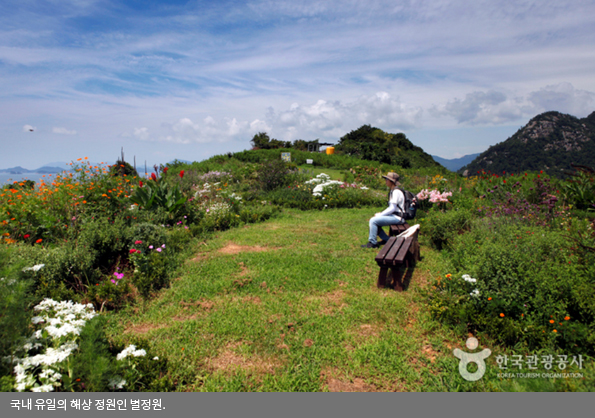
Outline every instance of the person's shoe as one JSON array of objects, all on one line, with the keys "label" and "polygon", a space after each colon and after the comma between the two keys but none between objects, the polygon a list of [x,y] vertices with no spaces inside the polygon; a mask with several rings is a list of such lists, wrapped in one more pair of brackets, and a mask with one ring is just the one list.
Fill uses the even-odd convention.
[{"label": "person's shoe", "polygon": [[384,246],[388,241],[386,241],[382,240],[378,242],[379,247],[380,246]]},{"label": "person's shoe", "polygon": [[379,248],[379,245],[378,244],[374,244],[370,242],[367,243],[367,244],[360,246],[363,248]]}]

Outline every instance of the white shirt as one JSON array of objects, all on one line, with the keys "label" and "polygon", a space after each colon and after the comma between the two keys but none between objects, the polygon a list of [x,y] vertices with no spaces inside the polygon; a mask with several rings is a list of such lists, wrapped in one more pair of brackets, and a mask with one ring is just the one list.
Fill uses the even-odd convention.
[{"label": "white shirt", "polygon": [[397,212],[401,212],[405,202],[405,198],[403,192],[396,188],[391,191],[389,203],[389,207],[379,214],[379,216],[388,216],[393,215],[400,220],[402,218],[395,213]]}]

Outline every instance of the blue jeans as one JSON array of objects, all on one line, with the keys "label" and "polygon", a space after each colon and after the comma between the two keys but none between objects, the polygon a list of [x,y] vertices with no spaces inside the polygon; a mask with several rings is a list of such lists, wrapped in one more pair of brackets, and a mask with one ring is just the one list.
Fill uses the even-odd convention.
[{"label": "blue jeans", "polygon": [[380,236],[381,240],[387,241],[390,237],[383,231],[382,227],[385,226],[401,224],[405,222],[405,220],[395,215],[390,215],[388,216],[376,216],[370,219],[369,224],[369,241],[373,244],[377,244],[377,236]]}]

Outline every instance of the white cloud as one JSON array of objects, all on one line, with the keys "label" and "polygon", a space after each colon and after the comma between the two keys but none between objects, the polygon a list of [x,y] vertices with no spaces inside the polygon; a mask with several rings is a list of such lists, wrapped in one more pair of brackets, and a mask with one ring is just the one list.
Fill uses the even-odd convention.
[{"label": "white cloud", "polygon": [[53,127],[52,132],[57,134],[72,135],[76,135],[78,131],[74,130],[69,130],[63,127]]},{"label": "white cloud", "polygon": [[26,124],[27,125],[24,125],[22,129],[23,129],[23,132],[28,132],[35,131],[36,129],[36,128],[30,125]]},{"label": "white cloud", "polygon": [[571,83],[565,82],[554,85],[550,85],[533,92],[528,95],[528,100],[535,106],[536,110],[540,112],[553,110],[579,117],[585,117],[595,110],[595,93],[584,90],[575,89]]},{"label": "white cloud", "polygon": [[134,128],[134,132],[133,135],[137,138],[144,141],[149,140],[150,136],[149,135],[148,128],[144,127],[140,128]]},{"label": "white cloud", "polygon": [[271,108],[267,115],[267,122],[275,133],[280,134],[287,140],[287,135],[293,135],[297,132],[303,136],[341,136],[349,130],[364,124],[368,124],[387,129],[393,129],[402,130],[414,127],[420,123],[420,118],[423,112],[421,108],[402,103],[398,98],[393,98],[388,92],[379,92],[370,96],[363,95],[352,101],[328,101],[320,99],[311,105],[302,106],[297,103],[292,104],[288,110],[277,112]]},{"label": "white cloud", "polygon": [[503,124],[512,122],[522,118],[528,109],[522,102],[522,99],[514,98],[509,98],[505,93],[493,90],[488,92],[476,91],[467,94],[463,100],[456,98],[444,105],[430,107],[430,113],[435,116],[447,116],[453,118],[460,124],[476,125],[487,124]]}]

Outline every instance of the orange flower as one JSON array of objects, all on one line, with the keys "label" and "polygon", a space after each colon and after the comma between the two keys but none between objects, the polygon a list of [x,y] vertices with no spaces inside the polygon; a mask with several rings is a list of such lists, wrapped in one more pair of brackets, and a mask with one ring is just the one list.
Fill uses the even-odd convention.
[{"label": "orange flower", "polygon": [[553,320],[548,321],[552,324],[556,321]]},{"label": "orange flower", "polygon": [[36,243],[41,243],[42,241],[42,239],[38,239],[37,241],[36,239]]},{"label": "orange flower", "polygon": [[504,317],[505,315],[502,313],[500,313],[500,317]]},{"label": "orange flower", "polygon": [[555,333],[557,333],[557,330],[555,329],[552,331]]},{"label": "orange flower", "polygon": [[563,319],[568,320],[571,318],[568,316],[567,316]]},{"label": "orange flower", "polygon": [[444,277],[449,278],[451,277],[451,274],[445,274],[447,275]]}]

